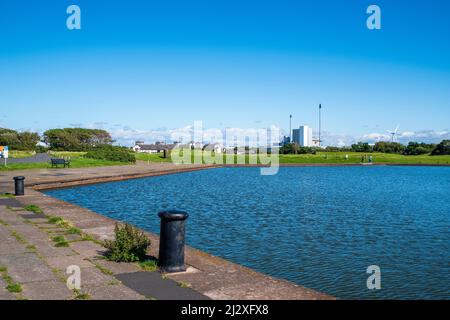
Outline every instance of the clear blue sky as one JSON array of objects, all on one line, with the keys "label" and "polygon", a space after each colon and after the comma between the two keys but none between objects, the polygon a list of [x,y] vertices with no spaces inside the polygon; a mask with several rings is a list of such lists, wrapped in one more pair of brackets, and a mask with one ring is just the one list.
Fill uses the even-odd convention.
[{"label": "clear blue sky", "polygon": [[[0,126],[21,129],[44,130],[53,127],[88,125],[111,129],[148,131],[183,127],[201,119],[206,127],[222,128],[229,127],[255,128],[275,125],[288,130],[289,114],[293,114],[293,125],[308,124],[317,129],[317,104],[323,104],[323,128],[329,135],[358,137],[373,133],[383,133],[399,124],[401,131],[420,133],[450,130],[450,2],[446,0],[420,1],[348,0],[344,1],[230,0],[101,1],[97,0],[0,1]],[[382,12],[382,30],[372,32],[366,28],[366,7],[371,4],[380,5]],[[66,9],[72,3],[81,7],[82,30],[69,31],[66,27]]]}]

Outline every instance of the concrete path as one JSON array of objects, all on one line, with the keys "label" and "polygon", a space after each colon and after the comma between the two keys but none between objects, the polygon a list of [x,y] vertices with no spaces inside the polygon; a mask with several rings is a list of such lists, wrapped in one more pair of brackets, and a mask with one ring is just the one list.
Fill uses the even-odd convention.
[{"label": "concrete path", "polygon": [[[164,280],[159,272],[143,272],[137,264],[117,263],[104,260],[102,255],[104,248],[99,244],[87,237],[72,231],[66,226],[50,223],[45,215],[26,211],[21,208],[20,202],[14,199],[0,199],[0,300],[21,299],[42,299],[46,300],[81,299],[134,300],[183,297],[188,298],[207,298],[189,289],[180,287],[174,280]],[[68,276],[66,268],[72,265],[78,266],[81,271],[81,290],[70,290],[66,284]],[[58,247],[52,239],[56,236],[62,236],[68,243],[67,247]],[[122,283],[120,279],[125,279],[129,286]],[[143,286],[152,290],[142,290]],[[154,297],[148,293],[154,293]],[[7,202],[8,206],[3,205]]]},{"label": "concrete path", "polygon": [[50,162],[50,156],[46,153],[38,153],[32,156],[21,158],[8,158],[7,161],[8,164],[17,163],[43,163]]}]

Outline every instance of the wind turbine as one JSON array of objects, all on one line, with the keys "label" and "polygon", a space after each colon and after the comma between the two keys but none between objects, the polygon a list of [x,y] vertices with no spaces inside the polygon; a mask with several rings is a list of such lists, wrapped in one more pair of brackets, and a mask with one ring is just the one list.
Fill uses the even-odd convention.
[{"label": "wind turbine", "polygon": [[396,137],[399,127],[399,126],[398,124],[394,131],[391,131],[387,130],[387,131],[391,136],[391,142],[396,142]]}]

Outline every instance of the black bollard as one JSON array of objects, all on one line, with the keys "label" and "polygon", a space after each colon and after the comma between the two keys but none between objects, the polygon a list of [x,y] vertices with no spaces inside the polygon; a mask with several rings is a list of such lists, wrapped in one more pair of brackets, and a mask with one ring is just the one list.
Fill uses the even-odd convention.
[{"label": "black bollard", "polygon": [[168,151],[169,150],[165,149],[163,151],[163,158],[168,158]]},{"label": "black bollard", "polygon": [[24,195],[24,183],[25,177],[21,176],[17,176],[13,178],[15,183],[15,195],[18,196]]},{"label": "black bollard", "polygon": [[171,210],[159,212],[158,216],[161,218],[160,235],[159,258],[159,264],[161,271],[170,273],[173,272],[180,272],[186,270],[184,263],[185,232],[185,222],[188,217],[188,213],[182,211]]}]

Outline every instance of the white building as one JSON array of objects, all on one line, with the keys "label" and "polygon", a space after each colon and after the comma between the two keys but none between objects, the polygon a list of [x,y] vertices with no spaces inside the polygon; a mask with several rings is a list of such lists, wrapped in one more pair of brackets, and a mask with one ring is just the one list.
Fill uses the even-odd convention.
[{"label": "white building", "polygon": [[292,141],[300,146],[305,147],[312,147],[316,145],[313,140],[313,133],[312,128],[309,127],[305,125],[299,127],[299,129],[293,129],[292,136]]},{"label": "white building", "polygon": [[225,149],[222,144],[218,143],[208,143],[210,144],[205,144],[202,149],[203,151],[207,150],[208,151],[214,151],[216,153],[220,153],[224,152]]}]

